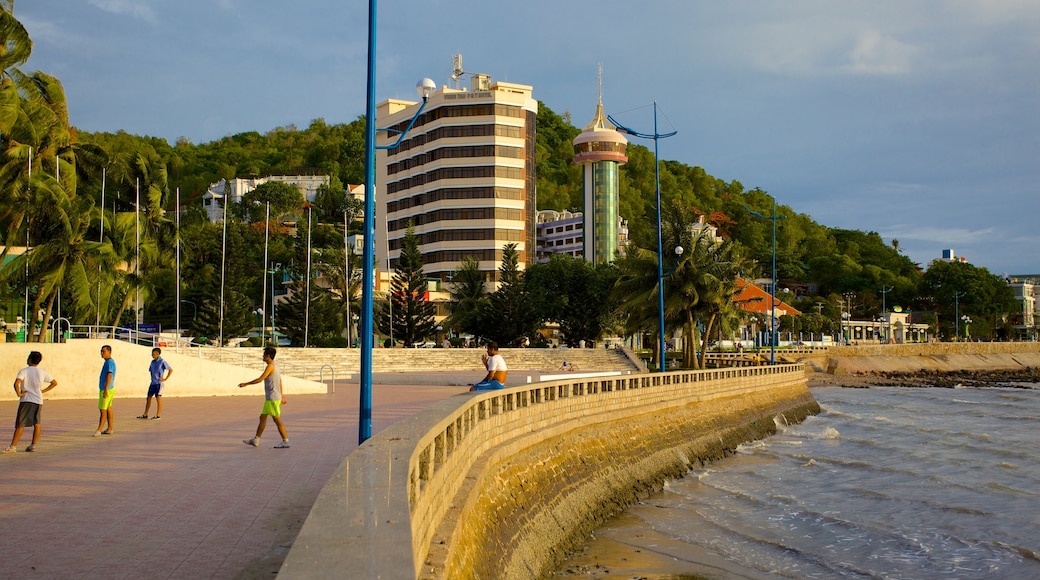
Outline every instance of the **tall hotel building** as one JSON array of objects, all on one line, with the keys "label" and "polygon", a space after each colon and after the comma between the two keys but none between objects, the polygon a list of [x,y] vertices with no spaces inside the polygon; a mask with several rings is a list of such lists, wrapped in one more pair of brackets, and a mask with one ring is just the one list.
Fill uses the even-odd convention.
[{"label": "tall hotel building", "polygon": [[[419,237],[426,276],[447,282],[468,255],[478,260],[493,288],[498,280],[504,245],[515,242],[520,255],[521,268],[535,261],[536,242],[535,140],[537,105],[531,86],[493,81],[486,75],[474,75],[469,90],[444,86],[429,97],[428,105],[398,148],[377,151],[376,185],[377,268],[395,268],[409,221]],[[377,127],[403,130],[416,112],[419,102],[390,99],[377,106]],[[399,133],[378,131],[378,145],[394,143]]]},{"label": "tall hotel building", "polygon": [[619,232],[619,167],[628,161],[626,153],[628,141],[607,119],[603,112],[602,95],[600,95],[595,117],[573,141],[575,154],[573,163],[583,166],[584,174],[584,243],[583,252],[585,259],[593,264],[606,264],[614,261],[618,254]]}]

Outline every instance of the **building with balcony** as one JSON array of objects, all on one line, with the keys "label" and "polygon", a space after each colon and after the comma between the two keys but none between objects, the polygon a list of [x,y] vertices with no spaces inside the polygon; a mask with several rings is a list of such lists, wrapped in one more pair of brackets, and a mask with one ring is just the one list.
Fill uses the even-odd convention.
[{"label": "building with balcony", "polygon": [[[375,203],[376,253],[378,268],[394,269],[409,223],[419,238],[426,276],[447,281],[467,256],[477,259],[493,290],[498,280],[503,248],[510,243],[517,245],[521,269],[535,260],[536,205],[535,192],[535,136],[537,105],[529,85],[492,81],[488,75],[473,75],[469,89],[444,86],[430,94],[428,105],[397,148],[377,150]],[[377,106],[377,126],[399,131],[405,129],[421,103],[390,98]],[[396,142],[399,132],[379,131],[376,144],[383,146]]]}]

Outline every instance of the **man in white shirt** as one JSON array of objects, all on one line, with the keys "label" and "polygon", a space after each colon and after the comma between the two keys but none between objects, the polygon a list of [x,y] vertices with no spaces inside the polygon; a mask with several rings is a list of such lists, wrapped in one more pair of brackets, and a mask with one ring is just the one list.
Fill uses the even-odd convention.
[{"label": "man in white shirt", "polygon": [[[55,388],[57,383],[46,370],[38,366],[42,359],[42,354],[37,351],[31,351],[27,359],[27,367],[21,369],[17,375],[13,386],[16,393],[19,397],[19,405],[16,418],[14,434],[10,446],[4,450],[4,454],[17,452],[17,446],[25,427],[32,426],[33,430],[32,442],[25,450],[29,452],[35,451],[41,429],[40,421],[42,412],[43,394]],[[44,384],[48,385],[43,389]]]},{"label": "man in white shirt", "polygon": [[498,352],[498,346],[496,342],[492,341],[487,344],[487,353],[482,356],[482,360],[488,372],[484,379],[480,382],[476,383],[471,389],[472,391],[491,390],[498,390],[504,388],[507,374],[507,367],[504,358]]}]

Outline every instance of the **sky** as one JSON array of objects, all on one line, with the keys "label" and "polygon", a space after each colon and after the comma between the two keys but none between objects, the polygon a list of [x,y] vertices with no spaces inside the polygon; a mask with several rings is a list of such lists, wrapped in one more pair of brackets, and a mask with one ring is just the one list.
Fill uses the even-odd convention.
[{"label": "sky", "polygon": [[[601,67],[604,110],[632,129],[653,133],[653,102],[657,102],[659,131],[679,133],[658,143],[660,157],[702,167],[712,176],[767,191],[780,203],[827,226],[875,232],[923,267],[948,249],[997,275],[1040,274],[1040,2],[1034,0],[743,0],[737,3],[700,0],[530,0],[509,3],[484,0],[382,0],[377,9],[377,98],[416,98],[414,86],[423,76],[450,85],[452,55],[461,54],[465,71],[534,87],[534,97],[582,128],[594,115]],[[365,113],[369,2],[347,0],[16,0],[15,13],[34,41],[33,56],[21,69],[57,75],[65,87],[72,125],[87,131],[116,131],[203,143],[233,134],[294,125],[302,128],[321,117],[329,124],[350,122]]]}]

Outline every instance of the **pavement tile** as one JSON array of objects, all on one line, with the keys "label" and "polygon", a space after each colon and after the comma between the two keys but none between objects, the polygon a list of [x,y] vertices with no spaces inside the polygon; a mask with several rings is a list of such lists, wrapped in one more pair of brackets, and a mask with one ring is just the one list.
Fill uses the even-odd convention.
[{"label": "pavement tile", "polygon": [[[283,414],[292,447],[286,450],[272,448],[280,439],[270,420],[259,448],[246,447],[240,441],[254,434],[263,396],[169,398],[164,404],[162,421],[137,420],[144,401],[116,399],[115,435],[93,438],[98,413],[94,401],[47,400],[43,409],[42,433],[36,453],[21,453],[32,440],[28,429],[19,444],[19,453],[0,456],[0,526],[15,533],[0,534],[0,578],[238,578],[273,577],[321,488],[357,443],[359,387],[340,383],[336,395],[289,395]],[[416,413],[436,401],[466,391],[466,387],[375,385],[373,392],[373,432]],[[0,402],[0,419],[14,417],[18,402]]]}]

